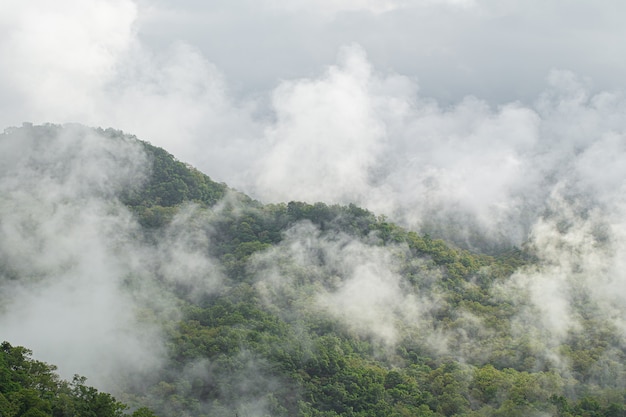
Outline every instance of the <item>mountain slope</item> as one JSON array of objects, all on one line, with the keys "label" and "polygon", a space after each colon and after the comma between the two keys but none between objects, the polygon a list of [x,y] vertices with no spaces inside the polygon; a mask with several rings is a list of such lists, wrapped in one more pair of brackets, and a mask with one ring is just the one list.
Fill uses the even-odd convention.
[{"label": "mountain slope", "polygon": [[[532,246],[493,257],[454,248],[439,240],[407,230],[360,207],[292,202],[267,206],[212,180],[161,149],[114,130],[89,129],[81,126],[25,126],[0,135],[1,174],[0,223],[1,324],[9,335],[46,346],[49,354],[72,347],[85,373],[132,407],[149,406],[160,415],[229,416],[398,416],[623,415],[626,379],[624,342],[619,329],[581,286],[572,290],[571,306],[577,325],[560,334],[545,325],[528,279],[545,265]],[[46,325],[55,328],[67,341],[45,333]],[[65,302],[58,304],[43,294],[55,294]],[[29,337],[14,324],[19,318]],[[103,331],[80,334],[95,326]]]}]

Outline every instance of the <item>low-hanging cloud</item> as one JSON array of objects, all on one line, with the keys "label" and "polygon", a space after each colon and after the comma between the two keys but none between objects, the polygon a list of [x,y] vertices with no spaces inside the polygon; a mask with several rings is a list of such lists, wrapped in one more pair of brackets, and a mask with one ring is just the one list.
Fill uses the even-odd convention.
[{"label": "low-hanging cloud", "polygon": [[452,109],[441,109],[435,101],[419,98],[417,85],[409,78],[394,74],[381,74],[372,69],[362,48],[355,45],[343,49],[339,65],[331,67],[320,79],[289,82],[279,86],[274,95],[274,107],[278,115],[276,123],[267,133],[267,151],[256,168],[256,192],[265,199],[282,200],[293,198],[309,201],[321,200],[338,203],[355,202],[413,225],[419,225],[421,218],[443,210],[470,213],[483,226],[489,226],[494,217],[503,221],[520,207],[519,200],[529,196],[515,195],[534,187],[540,178],[532,173],[529,160],[538,139],[539,118],[535,111],[513,103],[493,111],[487,103],[470,97]]},{"label": "low-hanging cloud", "polygon": [[53,126],[36,131],[26,128],[16,133],[4,133],[1,140],[2,153],[0,242],[2,302],[1,326],[4,338],[37,350],[41,358],[56,363],[65,377],[84,372],[96,385],[110,387],[116,370],[151,368],[158,359],[158,329],[145,322],[143,326],[137,321],[131,296],[120,290],[121,281],[129,273],[122,256],[136,227],[130,214],[115,200],[115,194],[141,180],[145,172],[146,159],[138,145],[124,140],[108,140],[87,129],[71,126],[62,130]]},{"label": "low-hanging cloud", "polygon": [[585,193],[590,201],[599,201],[621,183],[619,166],[616,170],[597,170],[598,164],[611,153],[606,163],[614,165],[622,152],[620,141],[626,122],[622,116],[625,102],[621,93],[593,93],[572,73],[557,70],[550,74],[548,88],[531,107],[516,103],[494,107],[477,98],[470,97],[451,107],[440,107],[435,101],[420,96],[415,82],[405,76],[374,71],[360,46],[349,46],[342,51],[340,62],[319,78],[286,82],[275,91],[274,102],[278,120],[266,133],[266,150],[256,167],[255,194],[269,200],[295,199],[344,203],[355,202],[413,227],[429,227],[440,232],[453,223],[457,229],[445,237],[462,236],[470,225],[474,232],[504,243],[519,244],[525,240],[533,224],[546,209],[546,200],[559,184],[568,183],[570,191]]},{"label": "low-hanging cloud", "polygon": [[[321,314],[342,324],[350,332],[360,337],[371,338],[383,346],[393,347],[404,337],[405,329],[431,334],[433,313],[443,304],[436,291],[425,291],[421,293],[400,274],[401,259],[406,256],[407,247],[381,247],[340,234],[325,235],[312,224],[305,222],[296,225],[287,231],[284,239],[278,247],[256,254],[248,266],[257,279],[256,286],[267,305],[290,322],[302,315]],[[435,281],[442,271],[423,266],[419,279],[423,282]]]},{"label": "low-hanging cloud", "polygon": [[[547,198],[548,211],[532,227],[529,240],[529,249],[538,257],[537,262],[514,273],[508,280],[493,287],[491,291],[496,299],[509,301],[519,309],[511,322],[513,334],[519,337],[524,335],[533,339],[539,360],[557,367],[565,376],[573,369],[572,358],[563,354],[563,347],[572,344],[583,344],[590,338],[603,338],[605,346],[599,354],[598,361],[591,364],[586,377],[603,386],[609,381],[618,386],[624,386],[625,369],[621,364],[621,351],[626,344],[626,336],[623,316],[626,312],[626,305],[619,295],[626,282],[623,270],[623,262],[619,254],[624,246],[623,206],[616,200],[607,206],[602,202],[592,202],[588,194],[576,192],[562,184]],[[601,332],[610,332],[609,338]]]},{"label": "low-hanging cloud", "polygon": [[89,377],[89,383],[100,388],[117,391],[121,383],[158,368],[165,356],[161,321],[176,319],[180,314],[170,291],[191,298],[218,291],[222,284],[220,270],[207,254],[209,243],[203,229],[196,227],[201,220],[193,207],[182,209],[158,238],[158,245],[146,238],[135,217],[119,200],[119,196],[141,185],[150,172],[150,165],[142,145],[135,140],[74,125],[27,127],[17,130],[10,129],[0,136],[0,323],[3,339],[32,348],[42,360],[56,364],[62,377],[68,378],[77,373]]}]

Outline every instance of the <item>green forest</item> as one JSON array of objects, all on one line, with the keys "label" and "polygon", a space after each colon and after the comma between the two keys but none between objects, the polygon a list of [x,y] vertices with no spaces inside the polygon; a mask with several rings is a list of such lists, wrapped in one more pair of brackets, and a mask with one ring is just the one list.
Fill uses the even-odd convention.
[{"label": "green forest", "polygon": [[[74,128],[88,140],[129,143],[144,154],[147,168],[135,185],[124,185],[92,198],[107,202],[107,213],[127,212],[134,225],[131,239],[143,248],[157,247],[169,235],[191,234],[193,254],[211,261],[205,277],[219,276],[219,283],[204,289],[201,280],[168,279],[164,268],[128,272],[119,285],[122,291],[140,295],[148,281],[168,307],[155,298],[138,302],[136,312],[140,320],[160,329],[164,351],[160,365],[119,381],[117,391],[107,394],[89,386],[89,378],[77,375],[69,382],[58,376],[56,366],[36,360],[38,351],[8,339],[0,347],[0,416],[170,416],[271,417],[540,416],[626,416],[626,349],[619,330],[581,286],[572,291],[571,310],[578,326],[554,338],[531,319],[541,312],[510,284],[520,272],[530,275],[545,265],[532,244],[480,253],[398,225],[389,219],[357,206],[295,201],[266,205],[222,184],[157,147],[116,130]],[[0,134],[0,142],[28,137],[30,146],[43,150],[44,142],[68,133],[68,128],[54,125],[26,126]],[[3,289],[22,279],[20,267],[4,254],[0,258],[0,279]],[[55,271],[42,272],[37,280],[55,280]],[[6,189],[0,205],[9,206]],[[3,299],[3,311],[12,306]]]}]

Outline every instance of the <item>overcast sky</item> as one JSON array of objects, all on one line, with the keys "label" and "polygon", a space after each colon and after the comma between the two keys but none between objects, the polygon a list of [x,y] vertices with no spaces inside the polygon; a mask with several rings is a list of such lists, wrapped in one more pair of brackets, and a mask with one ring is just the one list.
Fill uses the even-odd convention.
[{"label": "overcast sky", "polygon": [[280,80],[312,76],[334,62],[337,51],[343,44],[358,43],[365,49],[372,64],[381,71],[393,71],[416,79],[423,94],[447,102],[454,102],[467,95],[475,95],[494,103],[535,99],[545,86],[545,80],[552,69],[569,70],[591,79],[595,87],[604,89],[623,88],[621,76],[625,68],[623,37],[625,30],[622,23],[626,5],[622,2],[609,0],[591,1],[567,0],[528,1],[514,0],[304,0],[180,2],[162,0],[151,5],[151,12],[139,12],[139,36],[152,47],[159,48],[175,40],[181,40],[197,47],[207,59],[217,65],[235,89],[246,91],[272,89]]},{"label": "overcast sky", "polygon": [[[19,126],[23,121],[60,123],[73,122],[120,129],[160,146],[208,174],[264,201],[319,200],[331,203],[354,202],[418,226],[426,212],[439,212],[444,206],[453,211],[469,211],[477,222],[519,218],[522,203],[536,210],[564,173],[596,172],[586,163],[603,164],[602,158],[580,159],[581,151],[605,142],[608,134],[621,136],[626,123],[624,98],[626,3],[616,0],[265,0],[174,1],[170,0],[33,0],[29,1],[5,0],[0,4],[0,126]],[[545,177],[557,178],[546,187]]]},{"label": "overcast sky", "polygon": [[[451,105],[469,94],[497,105],[513,101],[533,102],[546,86],[546,79],[552,70],[567,70],[586,80],[597,90],[622,89],[626,61],[623,18],[626,4],[617,0],[387,0],[218,0],[214,1],[130,0],[62,0],[52,3],[40,0],[25,2],[6,0],[1,5],[2,54],[3,124],[36,118],[32,105],[45,114],[45,105],[57,107],[49,101],[33,103],[33,95],[54,92],[66,87],[88,94],[118,88],[125,82],[137,82],[127,65],[141,65],[144,60],[172,60],[172,49],[184,44],[224,79],[225,87],[238,97],[268,94],[282,81],[317,76],[335,61],[341,46],[360,44],[375,69],[383,73],[396,73],[414,79],[423,95]],[[50,112],[59,122],[79,118],[80,111],[65,103],[65,112]]]}]

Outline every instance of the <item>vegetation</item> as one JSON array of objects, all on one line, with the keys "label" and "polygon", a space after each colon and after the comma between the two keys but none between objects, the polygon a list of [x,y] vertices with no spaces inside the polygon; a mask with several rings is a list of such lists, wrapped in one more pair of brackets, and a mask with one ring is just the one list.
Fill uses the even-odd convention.
[{"label": "vegetation", "polygon": [[[0,416],[7,417],[72,417],[76,416],[97,417],[122,417],[127,409],[125,405],[115,400],[110,394],[99,392],[95,389],[85,385],[86,378],[76,375],[71,382],[63,381],[55,373],[55,367],[31,358],[31,351],[23,347],[15,347],[4,341],[0,346]],[[141,408],[132,413],[132,417],[154,417],[154,413],[146,408]]]},{"label": "vegetation", "polygon": [[[141,385],[128,384],[121,397],[127,402],[154,410],[161,416],[233,416],[397,417],[406,416],[625,416],[626,396],[624,366],[626,352],[614,335],[618,331],[592,313],[594,306],[580,302],[582,329],[553,347],[515,328],[514,319],[530,306],[495,297],[490,289],[507,282],[514,271],[535,263],[533,255],[515,248],[495,256],[472,253],[406,229],[357,206],[296,203],[264,205],[234,191],[177,160],[163,150],[141,142],[152,168],[141,187],[120,193],[121,200],[132,212],[148,237],[157,240],[181,210],[191,204],[206,217],[197,227],[211,241],[208,257],[218,260],[225,282],[219,291],[197,295],[179,288],[168,288],[182,310],[182,316],[159,318],[167,338],[167,359],[163,367],[146,375]],[[393,274],[401,277],[408,293],[434,297],[434,306],[420,316],[426,324],[399,323],[395,343],[387,343],[372,333],[360,331],[317,307],[315,293],[336,290],[350,278],[327,259],[334,252],[312,245],[315,262],[300,263],[288,253],[295,246],[289,233],[300,224],[315,230],[314,239],[341,249],[356,241],[365,252],[386,249]],[[85,386],[82,377],[70,382],[59,381],[52,366],[30,359],[30,351],[3,343],[0,359],[0,416],[121,416],[127,408],[110,396]],[[292,280],[277,298],[268,297],[258,277],[264,262],[271,262],[271,272]],[[122,133],[108,130],[99,132],[114,140]],[[137,409],[132,416],[151,416],[147,408]],[[438,335],[443,339],[438,349],[428,340]],[[551,354],[556,352],[567,364],[567,371]]]}]

